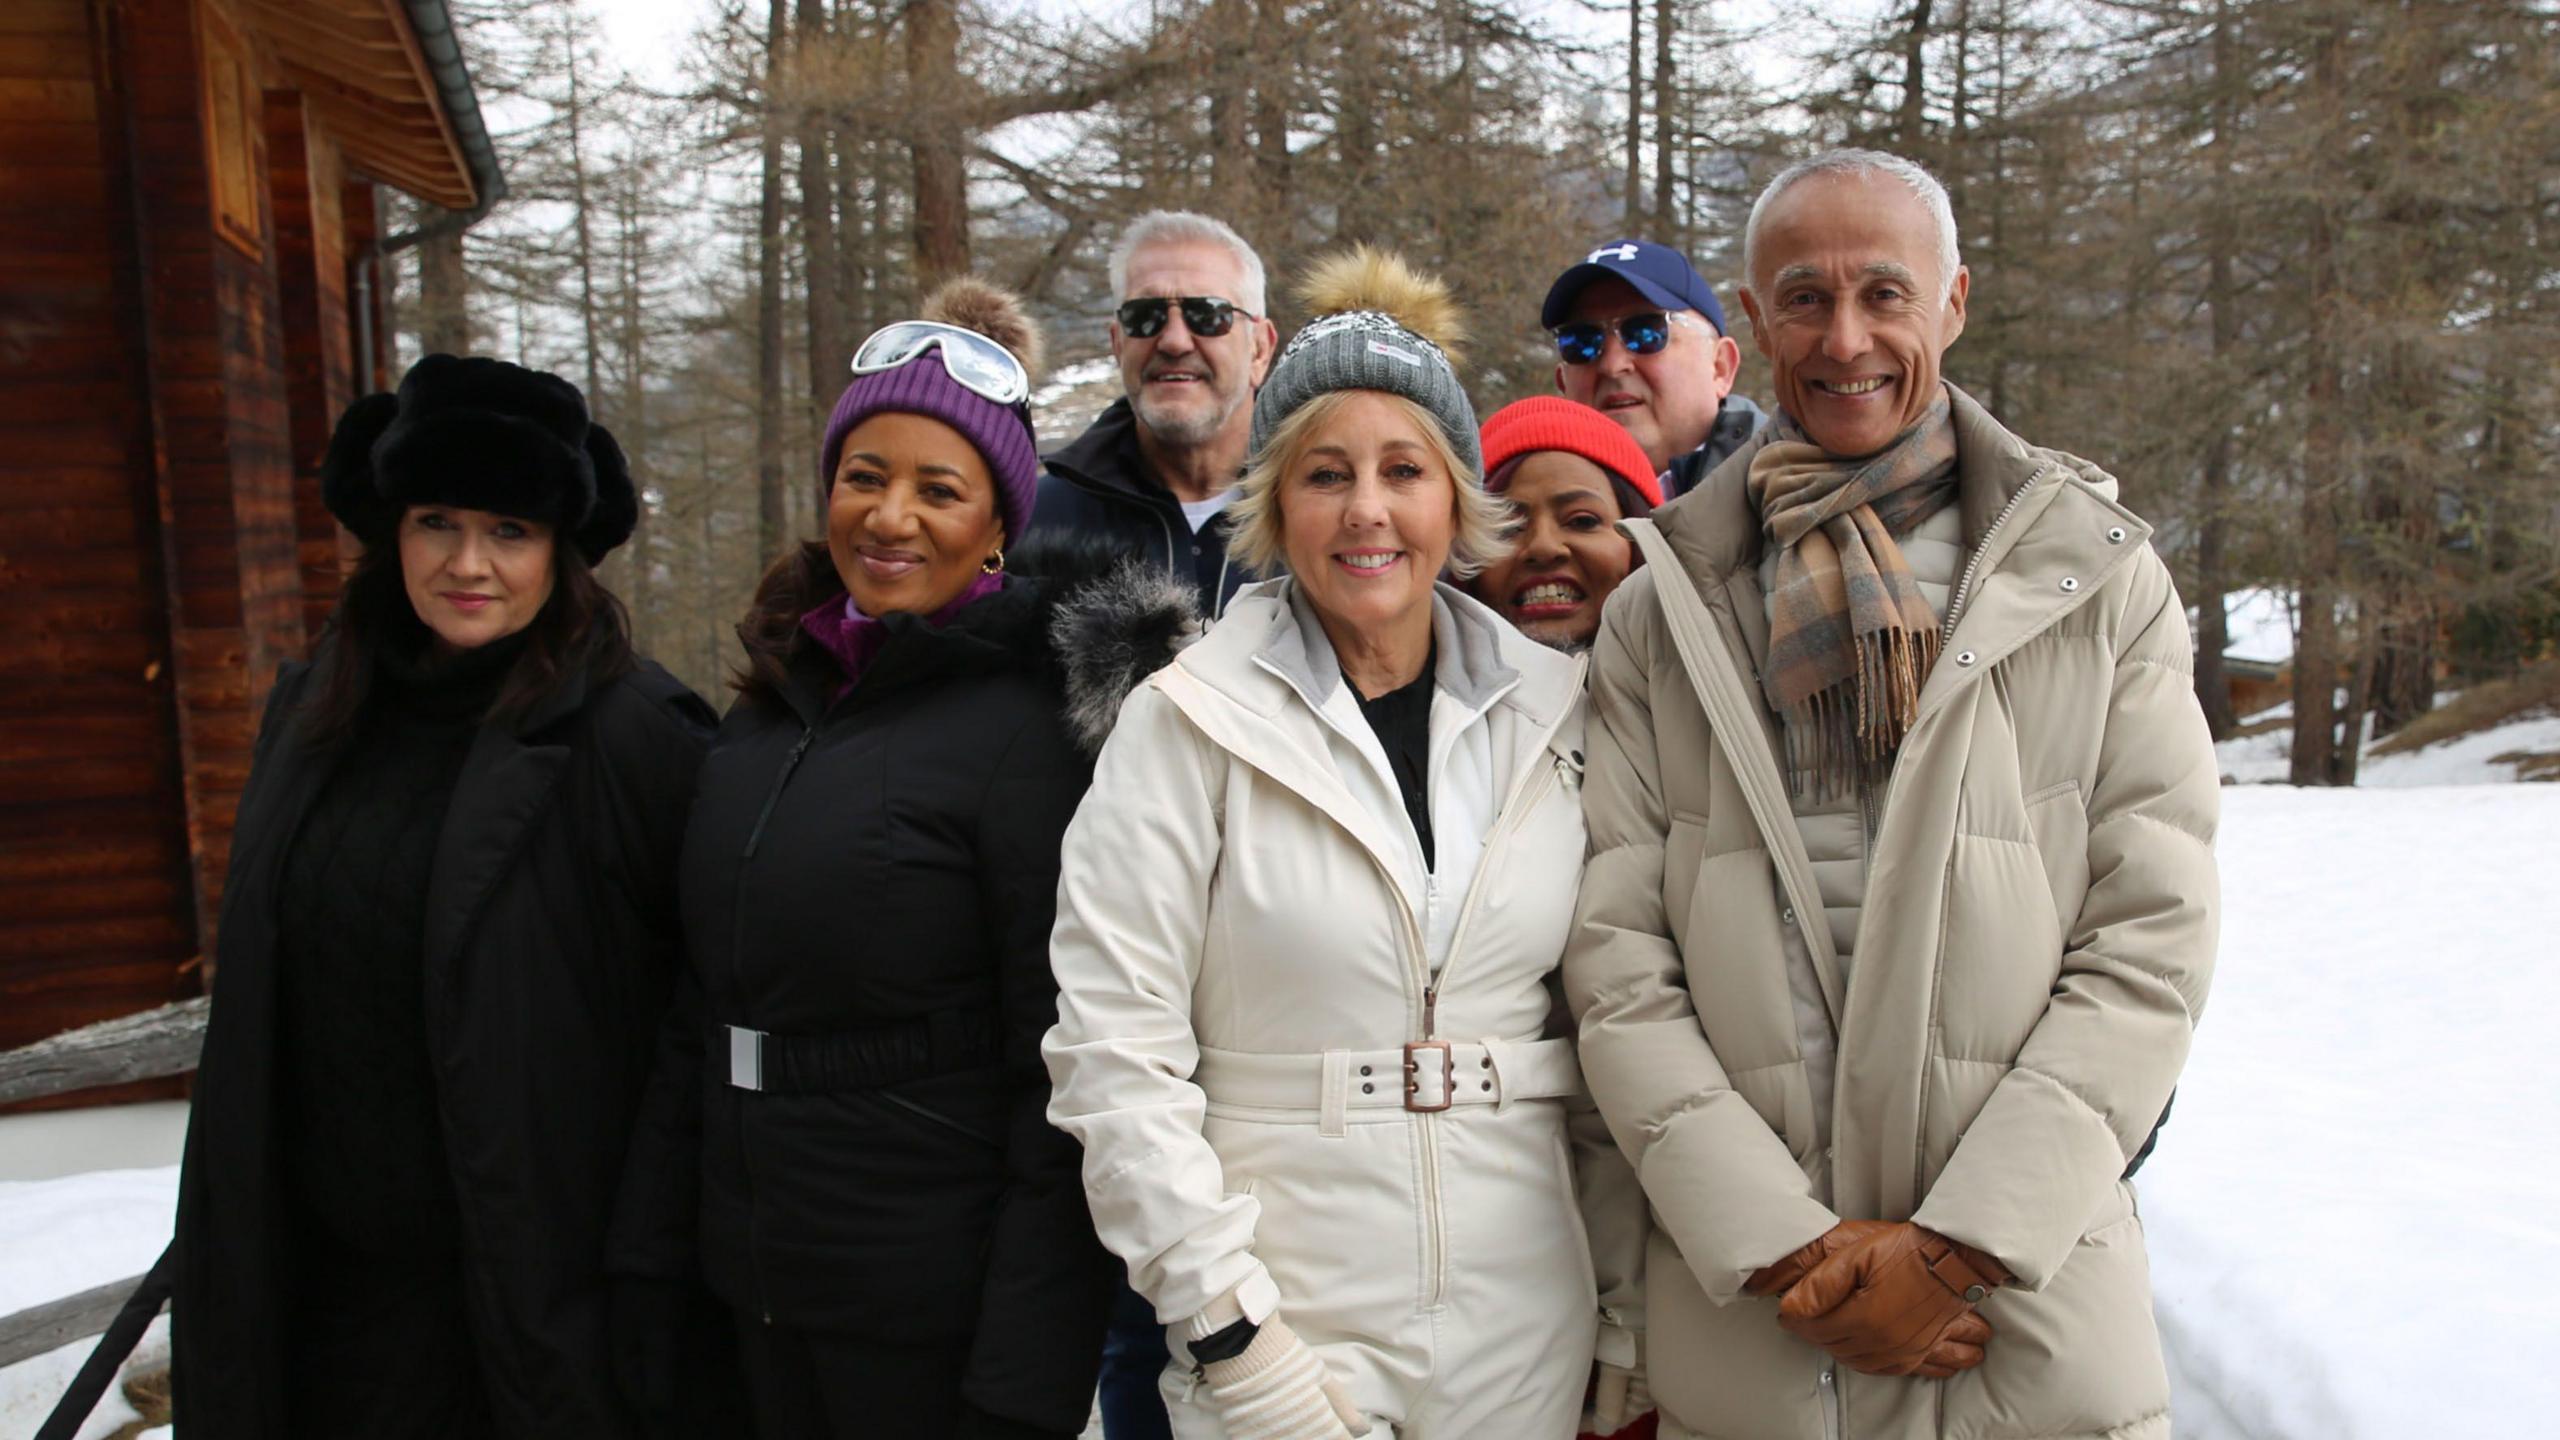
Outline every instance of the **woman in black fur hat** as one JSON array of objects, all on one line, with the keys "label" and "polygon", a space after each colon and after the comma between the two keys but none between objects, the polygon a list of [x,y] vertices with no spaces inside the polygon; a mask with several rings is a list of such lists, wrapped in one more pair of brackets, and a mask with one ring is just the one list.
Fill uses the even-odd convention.
[{"label": "woman in black fur hat", "polygon": [[[676,849],[713,718],[696,695],[632,649],[626,615],[591,567],[632,532],[637,499],[621,452],[566,380],[497,361],[433,355],[341,417],[324,468],[325,499],[364,548],[310,664],[284,665],[271,693],[234,832],[218,948],[218,980],[181,1177],[173,1338],[177,1408],[188,1436],[619,1436],[680,1427],[616,1385],[612,1316],[683,1317],[683,1301],[614,1304],[603,1268],[606,1229],[658,1025],[680,968],[672,901]],[[632,1334],[625,1348],[675,1349]]]}]

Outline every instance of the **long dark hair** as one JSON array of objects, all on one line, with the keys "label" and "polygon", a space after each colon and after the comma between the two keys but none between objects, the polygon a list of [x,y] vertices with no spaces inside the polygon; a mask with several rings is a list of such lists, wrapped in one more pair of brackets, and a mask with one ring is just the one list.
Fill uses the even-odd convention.
[{"label": "long dark hair", "polygon": [[825,540],[811,540],[790,548],[760,578],[748,610],[736,628],[745,653],[745,664],[731,676],[730,684],[742,697],[779,704],[792,662],[803,643],[802,617],[828,599],[845,594],[846,588]]},{"label": "long dark hair", "polygon": [[[628,613],[621,600],[597,580],[582,554],[564,539],[555,539],[552,594],[523,633],[526,643],[481,723],[509,723],[521,717],[552,692],[570,673],[583,673],[591,687],[625,674],[636,664]],[[305,736],[314,747],[335,743],[353,733],[370,695],[378,656],[387,649],[413,650],[432,639],[408,598],[396,541],[367,546],[349,577],[321,642],[330,651],[319,690],[305,706]]]}]

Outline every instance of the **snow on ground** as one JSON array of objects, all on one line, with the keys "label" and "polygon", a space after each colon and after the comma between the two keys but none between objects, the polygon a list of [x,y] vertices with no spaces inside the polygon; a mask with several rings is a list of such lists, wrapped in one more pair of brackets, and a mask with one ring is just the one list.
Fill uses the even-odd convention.
[{"label": "snow on ground", "polygon": [[2225,602],[2226,636],[2225,657],[2280,665],[2290,660],[2295,650],[2295,597],[2292,591],[2269,588],[2254,588],[2227,593]]},{"label": "snow on ground", "polygon": [[2560,1003],[2560,889],[2550,877],[2560,830],[2560,785],[2381,790],[2227,789],[2220,849],[2225,914],[2216,979],[2161,1147],[2139,1180],[2159,1317],[2176,1382],[2181,1440],[2371,1440],[2548,1433],[2560,1406],[2560,1369],[2544,1362],[2560,1333],[2560,1059],[2550,1033]]},{"label": "snow on ground", "polygon": [[[2376,755],[2369,749],[2359,763],[2359,787],[2465,786],[2501,783],[2516,780],[2516,764],[2496,759],[2501,755],[2560,752],[2560,715],[2524,715],[2505,723],[2402,754]],[[2217,746],[2220,769],[2226,781],[2241,785],[2287,782],[2289,775],[2290,728],[2281,728],[2224,741]]]},{"label": "snow on ground", "polygon": [[[2224,791],[2221,963],[2171,1121],[2140,1183],[2162,1334],[2171,1358],[2180,1440],[2378,1440],[2547,1433],[2560,1409],[2560,1368],[2543,1362],[2560,1337],[2560,1054],[2549,1034],[2560,1003],[2560,894],[2549,873],[2560,832],[2560,785],[2502,785],[2338,791],[2250,785]],[[142,1271],[168,1236],[174,1167],[0,1185],[0,1314]],[[86,1351],[83,1344],[0,1373],[0,1437],[28,1436]],[[132,1417],[112,1392],[85,1437]]]},{"label": "snow on ground", "polygon": [[[177,1166],[152,1169],[102,1171],[49,1180],[0,1183],[0,1316],[105,1284],[142,1274],[156,1260],[170,1237],[177,1185]],[[0,1437],[32,1437],[93,1346],[91,1338],[0,1371]],[[93,1440],[139,1418],[112,1385],[78,1435]],[[166,1365],[166,1320],[163,1316],[146,1334],[126,1372]]]}]

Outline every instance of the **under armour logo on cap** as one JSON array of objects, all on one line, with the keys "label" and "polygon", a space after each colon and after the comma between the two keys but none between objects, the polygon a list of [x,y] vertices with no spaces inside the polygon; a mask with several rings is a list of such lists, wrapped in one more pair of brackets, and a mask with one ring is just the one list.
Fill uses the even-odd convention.
[{"label": "under armour logo on cap", "polygon": [[1602,279],[1618,279],[1634,289],[1646,302],[1670,312],[1693,311],[1708,321],[1720,335],[1725,332],[1725,316],[1712,288],[1680,251],[1649,241],[1624,239],[1600,245],[1558,277],[1541,307],[1541,324],[1550,331],[1571,318],[1576,298],[1586,286]]}]

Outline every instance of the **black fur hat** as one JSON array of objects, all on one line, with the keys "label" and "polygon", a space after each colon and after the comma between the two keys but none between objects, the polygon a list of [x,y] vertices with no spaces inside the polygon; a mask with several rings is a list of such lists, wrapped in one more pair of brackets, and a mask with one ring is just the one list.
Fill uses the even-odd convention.
[{"label": "black fur hat", "polygon": [[333,514],[369,546],[389,540],[406,506],[429,503],[483,510],[545,522],[592,565],[629,537],[637,521],[637,499],[624,457],[608,430],[592,422],[579,389],[559,376],[492,359],[433,354],[421,359],[400,382],[397,394],[373,394],[353,404],[338,421],[323,467],[324,500]]}]

